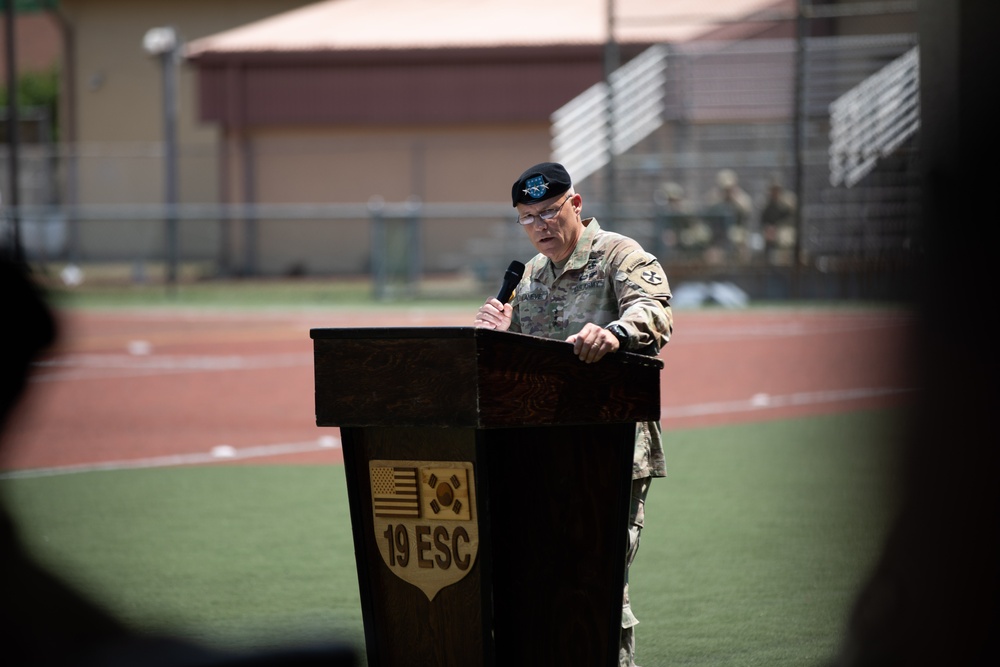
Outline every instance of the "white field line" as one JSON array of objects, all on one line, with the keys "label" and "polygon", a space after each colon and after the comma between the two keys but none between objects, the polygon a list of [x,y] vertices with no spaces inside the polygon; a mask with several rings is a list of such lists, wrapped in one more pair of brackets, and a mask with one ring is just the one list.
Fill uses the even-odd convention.
[{"label": "white field line", "polygon": [[[202,452],[136,459],[101,462],[14,471],[0,473],[0,479],[30,478],[71,474],[85,472],[166,467],[214,463],[255,458],[262,458],[341,448],[340,440],[331,436],[325,436],[313,441],[252,446],[243,448],[220,445],[207,452]],[[757,394],[747,399],[661,408],[661,420],[668,424],[673,419],[696,416],[734,414],[793,406],[815,405],[868,399],[905,394],[914,390],[903,388],[861,388],[855,389],[803,392],[781,395]]]},{"label": "white field line", "polygon": [[156,468],[204,464],[268,457],[341,448],[340,439],[330,436],[325,436],[312,441],[252,446],[239,448],[223,445],[213,447],[210,451],[126,460],[111,461],[12,471],[0,473],[0,479],[29,478],[61,475],[85,472]]},{"label": "white field line", "polygon": [[194,372],[206,372],[252,370],[286,367],[308,366],[313,364],[313,355],[301,353],[244,356],[236,355],[161,355],[89,354],[69,355],[39,362],[34,365],[35,371],[31,378],[31,382],[43,382],[160,375]]},{"label": "white field line", "polygon": [[800,392],[784,395],[756,394],[748,399],[704,403],[685,406],[661,407],[661,421],[668,421],[672,419],[697,416],[735,414],[788,407],[824,404],[869,399],[911,393],[914,389],[904,388],[859,388],[853,389]]}]

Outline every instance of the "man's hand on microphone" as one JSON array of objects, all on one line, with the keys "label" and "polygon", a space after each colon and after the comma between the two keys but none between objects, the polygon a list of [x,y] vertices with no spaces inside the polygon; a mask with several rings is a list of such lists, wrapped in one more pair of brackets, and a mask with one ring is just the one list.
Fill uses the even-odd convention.
[{"label": "man's hand on microphone", "polygon": [[496,298],[490,298],[480,308],[477,313],[474,324],[478,328],[484,328],[505,331],[510,327],[513,309],[511,303],[503,304]]},{"label": "man's hand on microphone", "polygon": [[598,361],[607,354],[618,350],[620,346],[619,339],[609,331],[593,323],[587,323],[580,332],[567,338],[567,341],[574,344],[574,352],[583,362],[590,363]]}]

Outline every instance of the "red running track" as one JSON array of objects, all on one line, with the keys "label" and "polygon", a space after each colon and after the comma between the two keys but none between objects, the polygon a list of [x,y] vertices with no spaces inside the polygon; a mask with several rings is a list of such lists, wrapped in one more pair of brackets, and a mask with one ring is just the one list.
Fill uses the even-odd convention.
[{"label": "red running track", "polygon": [[[341,460],[338,429],[315,427],[313,404],[312,348],[309,330],[315,327],[469,326],[475,312],[407,308],[394,311],[369,309],[267,313],[189,311],[184,313],[155,311],[60,312],[60,343],[35,371],[27,396],[5,435],[0,468],[20,474],[43,474],[68,470],[239,461],[285,463],[335,463]],[[915,383],[904,349],[910,318],[900,309],[806,309],[677,311],[675,337],[662,353],[662,419],[665,430],[822,414],[905,403]]]}]

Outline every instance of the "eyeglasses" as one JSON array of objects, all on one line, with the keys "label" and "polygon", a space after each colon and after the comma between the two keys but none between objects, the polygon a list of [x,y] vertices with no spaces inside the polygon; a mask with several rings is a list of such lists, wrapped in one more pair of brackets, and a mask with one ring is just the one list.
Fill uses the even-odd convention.
[{"label": "eyeglasses", "polygon": [[555,218],[567,201],[573,197],[573,193],[569,193],[566,197],[557,207],[547,209],[537,214],[530,214],[522,216],[517,219],[518,223],[524,226],[530,225],[536,222],[536,217],[546,221]]}]

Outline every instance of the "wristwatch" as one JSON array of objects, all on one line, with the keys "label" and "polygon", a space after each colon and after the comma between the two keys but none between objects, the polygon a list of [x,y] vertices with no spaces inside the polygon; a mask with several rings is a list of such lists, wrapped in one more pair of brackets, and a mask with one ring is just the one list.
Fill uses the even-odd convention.
[{"label": "wristwatch", "polygon": [[629,342],[629,334],[621,324],[614,323],[605,328],[614,335],[619,340],[619,349],[624,351],[627,347]]}]

